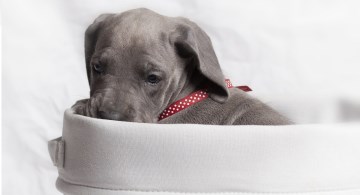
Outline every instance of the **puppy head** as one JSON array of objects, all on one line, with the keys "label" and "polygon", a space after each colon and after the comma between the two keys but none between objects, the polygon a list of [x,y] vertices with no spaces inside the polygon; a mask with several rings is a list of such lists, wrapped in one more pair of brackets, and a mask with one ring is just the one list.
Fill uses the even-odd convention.
[{"label": "puppy head", "polygon": [[88,27],[85,37],[85,54],[88,80],[90,87],[90,107],[92,117],[115,120],[142,122],[156,122],[159,114],[171,103],[175,100],[180,92],[194,76],[205,78],[211,98],[220,103],[226,101],[228,93],[220,67],[208,36],[195,24],[186,19],[166,17],[145,9],[136,9],[119,14],[105,14],[100,16]]}]

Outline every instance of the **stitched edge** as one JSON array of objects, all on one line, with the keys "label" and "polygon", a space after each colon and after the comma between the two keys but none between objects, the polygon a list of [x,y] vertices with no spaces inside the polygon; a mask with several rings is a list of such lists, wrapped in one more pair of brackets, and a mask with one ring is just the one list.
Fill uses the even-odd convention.
[{"label": "stitched edge", "polygon": [[63,139],[61,139],[57,144],[56,158],[56,162],[58,166],[56,167],[63,168],[64,166],[64,157],[65,153],[64,155],[65,146],[64,148],[65,143]]},{"label": "stitched edge", "polygon": [[154,193],[164,193],[185,194],[242,194],[240,193],[247,194],[255,194],[253,195],[260,194],[299,194],[322,193],[332,192],[334,193],[338,192],[355,191],[360,191],[360,188],[337,189],[320,190],[314,191],[294,192],[260,192],[240,191],[236,191],[232,192],[228,191],[210,192],[196,192],[187,191],[189,192],[181,191],[160,190],[148,190],[128,189],[115,189],[109,188],[97,187],[81,184],[72,183],[63,179],[63,178],[58,177],[59,180],[64,183],[68,185],[72,185],[82,187],[91,188],[100,190],[115,191],[142,192],[147,193],[145,192]]},{"label": "stitched edge", "polygon": [[59,143],[57,140],[56,145],[55,156],[55,160],[54,165],[58,167],[59,163]]}]

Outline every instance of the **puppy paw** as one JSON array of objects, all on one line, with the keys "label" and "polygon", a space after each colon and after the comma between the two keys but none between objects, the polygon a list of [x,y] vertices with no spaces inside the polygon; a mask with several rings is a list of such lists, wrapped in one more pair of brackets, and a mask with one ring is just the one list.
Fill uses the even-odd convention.
[{"label": "puppy paw", "polygon": [[90,117],[97,118],[97,112],[102,98],[100,94],[97,94],[95,95],[89,99],[83,99],[76,102],[72,107],[72,108],[75,112],[75,114],[77,114]]},{"label": "puppy paw", "polygon": [[86,113],[87,113],[86,110],[87,104],[89,100],[90,99],[81,99],[83,100],[78,100],[72,107],[71,106],[72,110],[74,110],[75,114],[77,114],[87,116]]}]

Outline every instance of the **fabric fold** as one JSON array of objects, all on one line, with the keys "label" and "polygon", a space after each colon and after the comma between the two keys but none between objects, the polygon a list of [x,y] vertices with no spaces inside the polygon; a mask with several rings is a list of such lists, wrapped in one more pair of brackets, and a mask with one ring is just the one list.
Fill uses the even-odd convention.
[{"label": "fabric fold", "polygon": [[50,156],[54,166],[58,167],[59,168],[63,168],[64,164],[65,146],[64,146],[65,144],[64,139],[63,141],[62,137],[58,137],[60,138],[57,138],[48,142],[48,148]]}]

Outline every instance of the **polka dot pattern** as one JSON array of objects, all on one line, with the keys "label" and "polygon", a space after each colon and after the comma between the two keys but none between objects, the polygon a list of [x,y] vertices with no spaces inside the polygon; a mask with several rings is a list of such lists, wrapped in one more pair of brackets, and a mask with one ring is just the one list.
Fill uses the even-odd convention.
[{"label": "polka dot pattern", "polygon": [[205,99],[208,97],[208,94],[206,90],[198,90],[189,95],[184,98],[177,101],[173,103],[160,114],[159,119],[160,120],[161,120],[168,117],[189,107],[192,105]]},{"label": "polka dot pattern", "polygon": [[233,88],[233,86],[229,79],[225,79],[225,82],[227,86],[227,88]]},{"label": "polka dot pattern", "polygon": [[[181,99],[173,103],[167,108],[159,115],[158,120],[161,120],[171,116],[189,107],[194,104],[203,100],[207,98],[209,95],[206,89],[204,90],[199,90],[192,93],[184,98]],[[251,91],[251,89],[247,86],[239,86],[235,87],[238,88],[244,91]],[[225,79],[225,81],[227,88],[233,88],[233,86],[229,79]]]}]

